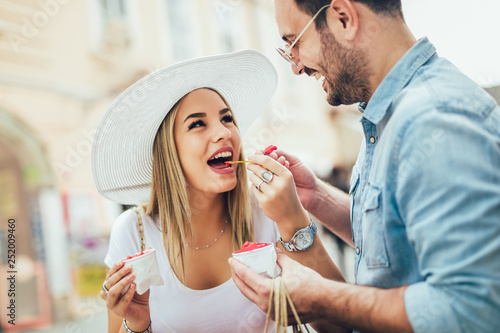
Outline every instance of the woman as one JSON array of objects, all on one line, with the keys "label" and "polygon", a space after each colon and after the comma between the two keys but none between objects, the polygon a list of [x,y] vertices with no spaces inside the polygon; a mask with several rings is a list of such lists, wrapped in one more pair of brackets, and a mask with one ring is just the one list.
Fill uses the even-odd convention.
[{"label": "woman", "polygon": [[[134,282],[122,297],[121,292],[134,280],[134,273],[120,260],[140,250],[136,215],[132,209],[123,213],[113,225],[108,253],[105,262],[109,269],[101,294],[108,308],[109,332],[197,332],[202,331],[225,332],[263,332],[266,314],[243,296],[234,284],[227,260],[245,241],[276,242],[278,237],[277,225],[260,210],[255,199],[251,205],[245,166],[236,164],[226,166],[225,161],[243,160],[241,139],[235,116],[247,127],[265,106],[273,94],[276,84],[276,72],[267,58],[255,51],[243,51],[236,53],[195,59],[165,68],[136,83],[120,95],[103,117],[94,141],[93,162],[94,177],[99,192],[109,199],[126,204],[147,203],[141,215],[146,246],[155,247],[164,285],[151,287],[143,296],[136,293]],[[276,180],[265,184],[271,189],[275,183],[292,212],[302,210],[291,177],[286,177],[286,167],[268,157],[275,173]],[[326,276],[339,277],[338,271],[331,262],[322,269]],[[256,173],[252,181],[255,191],[259,191],[263,182]],[[283,233],[288,233],[291,223],[289,219],[283,223]],[[283,214],[270,209],[277,223]],[[268,204],[274,200],[268,196],[260,199]],[[283,203],[283,198],[273,201]]]}]

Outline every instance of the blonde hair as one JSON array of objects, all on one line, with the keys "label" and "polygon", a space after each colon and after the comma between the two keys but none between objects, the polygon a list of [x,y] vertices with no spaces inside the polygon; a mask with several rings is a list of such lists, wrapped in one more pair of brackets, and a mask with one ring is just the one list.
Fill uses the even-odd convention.
[{"label": "blonde hair", "polygon": [[[160,225],[160,229],[163,233],[163,243],[169,260],[172,267],[181,267],[182,280],[185,280],[185,268],[184,264],[186,241],[186,230],[192,235],[191,214],[186,180],[179,160],[174,138],[174,127],[175,119],[179,109],[180,99],[168,113],[161,125],[155,137],[153,152],[153,164],[152,185],[150,201],[146,208],[146,214],[157,217]],[[249,191],[247,185],[247,173],[245,167],[239,166],[236,173],[237,183],[235,188],[226,193],[228,214],[232,229],[232,243],[234,249],[240,248],[245,241],[254,241]],[[223,96],[213,89],[207,88],[216,92],[232,112],[231,108]],[[243,159],[243,150],[241,146],[239,160]],[[233,121],[237,127],[236,120]]]}]

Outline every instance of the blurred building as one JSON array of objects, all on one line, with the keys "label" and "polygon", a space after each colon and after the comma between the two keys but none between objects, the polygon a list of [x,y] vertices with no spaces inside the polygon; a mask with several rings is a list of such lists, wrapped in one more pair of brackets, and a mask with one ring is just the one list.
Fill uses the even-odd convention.
[{"label": "blurred building", "polygon": [[[121,207],[100,197],[94,188],[90,165],[90,155],[93,136],[101,116],[114,98],[131,84],[154,70],[178,61],[194,57],[251,48],[262,51],[274,62],[280,76],[279,89],[267,112],[252,128],[244,142],[246,152],[250,153],[269,144],[274,144],[297,154],[322,176],[329,177],[334,165],[348,170],[357,152],[361,131],[354,125],[360,117],[354,113],[337,113],[332,117],[319,85],[313,78],[294,77],[288,65],[279,56],[273,47],[282,43],[275,26],[272,0],[0,0],[0,221],[0,242],[2,271],[8,271],[8,219],[15,219],[16,259],[16,326],[8,325],[4,315],[0,320],[4,328],[10,330],[44,326],[103,310],[103,305],[87,297],[98,295],[105,273],[104,260],[111,223],[121,211]],[[0,303],[3,310],[8,303],[6,279],[2,278]],[[344,139],[345,134],[349,138],[347,146]]]}]

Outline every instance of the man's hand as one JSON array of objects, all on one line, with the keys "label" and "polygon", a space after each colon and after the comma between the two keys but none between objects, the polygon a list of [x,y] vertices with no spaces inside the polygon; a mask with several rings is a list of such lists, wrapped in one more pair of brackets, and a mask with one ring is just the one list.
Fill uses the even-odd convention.
[{"label": "man's hand", "polygon": [[315,197],[315,193],[317,190],[317,178],[311,170],[299,159],[295,156],[279,149],[269,155],[273,158],[277,160],[284,158],[288,163],[287,167],[290,171],[292,173],[298,195],[304,208],[309,211],[313,211],[313,206]]},{"label": "man's hand", "polygon": [[[301,265],[287,256],[278,251],[278,263],[282,269],[282,276],[293,303],[302,321],[307,322],[313,321],[319,318],[319,314],[315,306],[315,300],[317,296],[321,297],[321,282],[323,279],[318,273],[313,270]],[[271,280],[260,275],[254,272],[249,268],[235,259],[228,259],[231,267],[233,280],[242,293],[250,300],[256,304],[264,313],[268,311],[269,300],[271,285]],[[288,311],[288,317],[289,323],[295,323],[292,312]],[[274,309],[272,309],[272,317],[274,317]]]}]

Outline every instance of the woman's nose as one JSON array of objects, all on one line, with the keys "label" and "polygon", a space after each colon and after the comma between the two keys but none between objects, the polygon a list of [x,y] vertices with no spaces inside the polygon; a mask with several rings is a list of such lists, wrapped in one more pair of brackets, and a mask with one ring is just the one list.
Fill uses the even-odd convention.
[{"label": "woman's nose", "polygon": [[229,129],[222,124],[221,124],[217,126],[218,127],[214,130],[213,141],[216,142],[217,142],[230,139],[231,137],[231,133],[230,129]]}]

